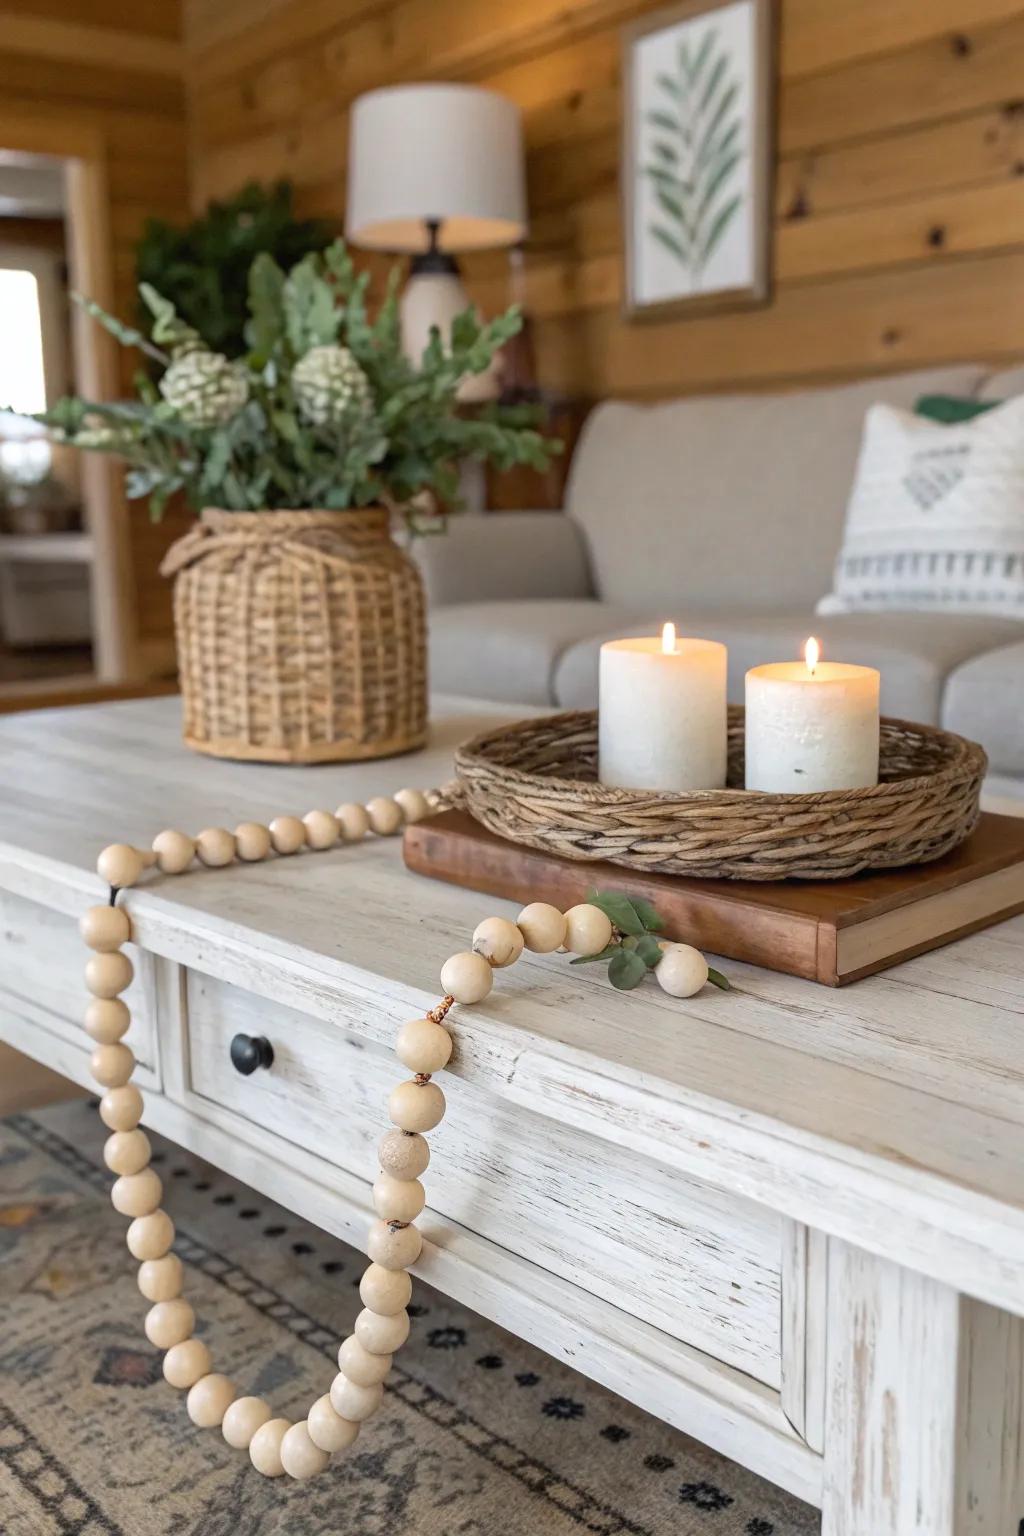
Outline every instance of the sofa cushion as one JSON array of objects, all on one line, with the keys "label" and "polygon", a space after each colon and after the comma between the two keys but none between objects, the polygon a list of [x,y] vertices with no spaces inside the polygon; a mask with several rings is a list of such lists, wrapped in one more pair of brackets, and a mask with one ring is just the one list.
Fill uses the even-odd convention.
[{"label": "sofa cushion", "polygon": [[[884,714],[927,723],[939,723],[945,682],[951,671],[969,658],[1023,635],[1024,626],[1013,620],[915,613],[872,615],[860,613],[821,617],[804,610],[756,615],[737,610],[701,616],[698,626],[679,626],[681,635],[690,631],[729,645],[729,697],[732,702],[743,702],[745,673],[750,667],[767,662],[800,658],[806,638],[813,633],[820,639],[824,658],[879,667],[881,674],[881,703]],[[597,696],[598,654],[601,641],[617,633],[611,624],[605,631],[568,646],[555,667],[554,692],[558,706],[566,708],[595,707]],[[640,621],[621,634],[655,633],[662,619]]]},{"label": "sofa cushion", "polygon": [[1016,642],[991,649],[964,662],[953,671],[947,683],[941,721],[947,728],[984,744],[994,773],[1024,775],[1024,638],[1023,634]]},{"label": "sofa cushion", "polygon": [[966,365],[869,380],[846,386],[781,394],[691,397],[653,406],[608,402],[591,413],[574,456],[566,510],[586,530],[597,594],[605,600],[668,616],[683,603],[691,614],[724,607],[749,610],[810,608],[829,587],[867,408],[878,401],[908,409],[924,394],[973,394],[982,379],[981,368]]}]

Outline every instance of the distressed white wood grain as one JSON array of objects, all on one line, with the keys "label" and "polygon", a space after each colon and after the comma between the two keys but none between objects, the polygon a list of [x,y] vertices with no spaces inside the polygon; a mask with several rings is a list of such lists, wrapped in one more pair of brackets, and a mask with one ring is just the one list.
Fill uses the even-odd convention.
[{"label": "distressed white wood grain", "polygon": [[821,1233],[798,1222],[784,1221],[782,1237],[782,1316],[781,1329],[782,1365],[781,1398],[783,1409],[793,1426],[814,1450],[821,1452],[824,1441],[824,1415],[826,1372],[826,1324],[828,1239]]}]

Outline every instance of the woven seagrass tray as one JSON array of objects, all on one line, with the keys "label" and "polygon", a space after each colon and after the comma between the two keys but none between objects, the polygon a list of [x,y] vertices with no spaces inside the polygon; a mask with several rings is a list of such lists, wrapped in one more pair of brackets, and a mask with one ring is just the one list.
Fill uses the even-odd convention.
[{"label": "woven seagrass tray", "polygon": [[750,880],[839,879],[867,869],[882,869],[931,862],[957,847],[973,830],[979,818],[979,793],[988,762],[980,745],[939,729],[892,719],[881,722],[880,784],[864,789],[788,795],[747,792],[743,786],[744,711],[730,706],[728,788],[718,791],[659,793],[606,787],[597,782],[597,717],[594,711],[570,712],[524,721],[480,735],[459,747],[455,758],[456,780],[446,795],[496,835],[578,861],[606,861],[633,869],[686,876]]}]

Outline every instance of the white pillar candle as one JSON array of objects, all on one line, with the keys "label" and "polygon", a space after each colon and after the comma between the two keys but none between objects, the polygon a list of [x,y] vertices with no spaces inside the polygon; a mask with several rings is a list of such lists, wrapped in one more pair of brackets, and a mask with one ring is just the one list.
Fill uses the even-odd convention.
[{"label": "white pillar candle", "polygon": [[878,783],[880,672],[870,667],[818,661],[817,641],[808,640],[804,661],[757,666],[746,673],[745,780],[747,790],[780,793],[802,793],[866,787]]},{"label": "white pillar candle", "polygon": [[664,791],[720,788],[725,784],[727,755],[726,646],[716,642],[693,638],[676,639],[674,626],[667,624],[661,636],[613,640],[602,645],[600,653],[599,710],[599,780],[606,785]]}]

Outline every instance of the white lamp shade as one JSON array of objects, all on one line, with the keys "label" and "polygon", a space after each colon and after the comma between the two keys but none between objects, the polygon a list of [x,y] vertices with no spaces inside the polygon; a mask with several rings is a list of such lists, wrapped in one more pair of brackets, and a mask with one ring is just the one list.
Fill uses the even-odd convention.
[{"label": "white lamp shade", "polygon": [[400,252],[419,252],[429,248],[428,220],[440,222],[439,248],[454,252],[514,244],[524,237],[527,229],[521,124],[517,105],[497,93],[473,86],[450,84],[415,84],[378,89],[355,99],[351,116],[346,233],[349,242],[364,248]]}]

